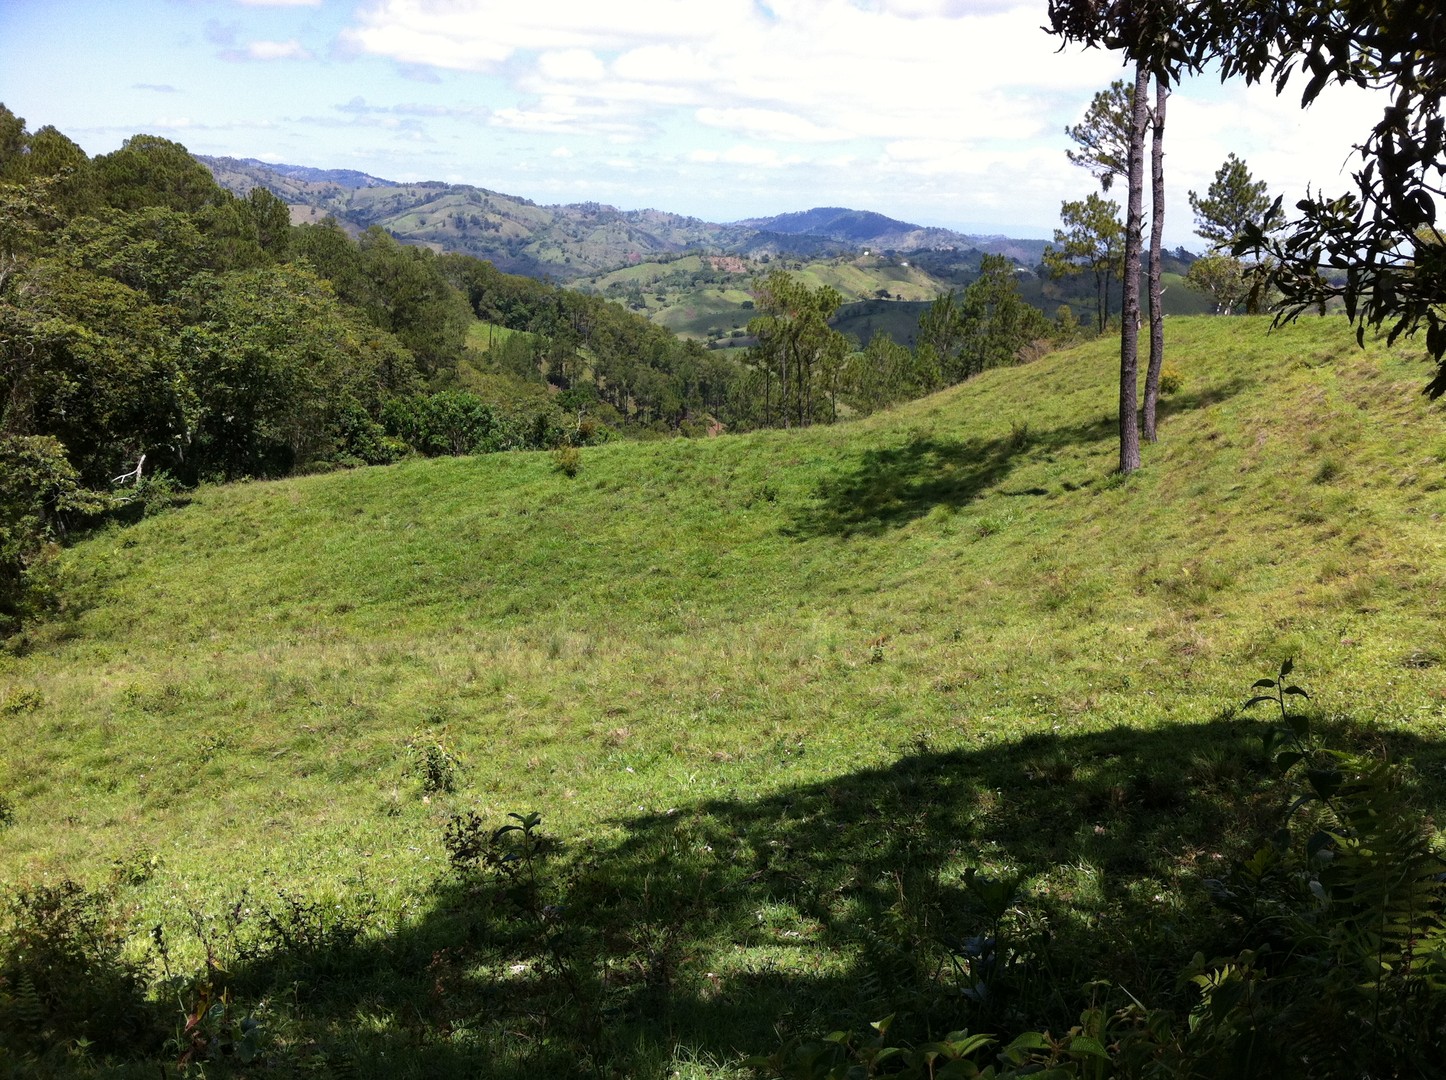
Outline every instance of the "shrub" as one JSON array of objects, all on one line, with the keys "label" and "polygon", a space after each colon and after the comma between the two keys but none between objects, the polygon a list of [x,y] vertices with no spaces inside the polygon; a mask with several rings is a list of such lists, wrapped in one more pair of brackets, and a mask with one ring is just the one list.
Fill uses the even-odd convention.
[{"label": "shrub", "polygon": [[0,436],[0,636],[17,628],[22,621],[53,606],[55,541],[63,538],[68,527],[101,513],[111,505],[110,497],[82,488],[80,474],[70,463],[65,446],[49,436]]},{"label": "shrub", "polygon": [[555,450],[553,455],[554,465],[556,469],[569,477],[575,477],[581,469],[581,454],[578,448],[570,445],[560,447]]},{"label": "shrub", "polygon": [[1183,387],[1183,378],[1178,369],[1171,365],[1167,364],[1162,366],[1160,373],[1159,384],[1160,393],[1167,395],[1177,393]]},{"label": "shrub", "polygon": [[384,406],[383,417],[386,430],[420,452],[429,456],[478,454],[502,449],[507,443],[506,434],[492,407],[474,394],[464,391],[446,391],[431,395],[395,399]]},{"label": "shrub", "polygon": [[18,891],[8,903],[8,921],[0,950],[0,1027],[10,1045],[39,1050],[83,1039],[106,1051],[124,1051],[157,1044],[160,1037],[154,1014],[147,1002],[141,967],[124,957],[125,927],[110,892],[88,889],[68,879],[54,886],[44,885]]},{"label": "shrub", "polygon": [[121,521],[130,522],[155,515],[169,509],[185,506],[190,500],[185,487],[166,472],[158,472],[140,478],[116,497],[114,517]]}]

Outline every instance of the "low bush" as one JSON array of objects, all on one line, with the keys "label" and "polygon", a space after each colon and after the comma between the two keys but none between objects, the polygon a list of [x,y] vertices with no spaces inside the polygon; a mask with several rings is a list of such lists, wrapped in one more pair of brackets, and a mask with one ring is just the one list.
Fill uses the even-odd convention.
[{"label": "low bush", "polygon": [[66,879],[56,885],[42,885],[18,891],[8,902],[7,924],[0,940],[0,1028],[6,1044],[40,1054],[81,1040],[103,1052],[124,1052],[159,1046],[160,1036],[157,1014],[147,998],[143,968],[125,956],[126,925],[111,891],[90,889]]}]

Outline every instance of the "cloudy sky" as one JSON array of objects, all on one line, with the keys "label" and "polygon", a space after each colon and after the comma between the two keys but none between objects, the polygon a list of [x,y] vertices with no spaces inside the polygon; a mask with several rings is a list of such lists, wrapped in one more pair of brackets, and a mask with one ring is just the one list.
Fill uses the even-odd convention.
[{"label": "cloudy sky", "polygon": [[[1043,30],[1044,0],[93,0],[0,0],[0,99],[34,128],[52,123],[93,154],[108,152],[137,131],[176,139],[195,152],[364,171],[390,179],[470,183],[547,203],[596,200],[627,208],[656,207],[720,222],[835,204],[872,210],[921,224],[1024,236],[1049,236],[1062,199],[1082,198],[1094,181],[1066,161],[1064,127],[1078,120],[1093,93],[1124,74],[1115,56],[1059,47]],[[1197,247],[1185,191],[1203,190],[1228,151],[1237,153],[1274,192],[1298,197],[1308,183],[1341,190],[1350,144],[1379,116],[1379,103],[1353,91],[1328,91],[1308,113],[1265,90],[1203,78],[1180,87],[1169,109],[1167,243]]]}]

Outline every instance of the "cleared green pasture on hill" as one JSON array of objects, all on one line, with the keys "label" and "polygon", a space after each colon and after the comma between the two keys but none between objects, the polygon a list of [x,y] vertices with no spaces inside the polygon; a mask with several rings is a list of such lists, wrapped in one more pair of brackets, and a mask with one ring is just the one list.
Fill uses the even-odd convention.
[{"label": "cleared green pasture on hill", "polygon": [[[146,831],[227,848],[256,815],[236,815],[238,793],[284,810],[293,845],[324,848],[369,815],[406,787],[402,750],[414,734],[442,726],[467,765],[469,796],[492,813],[546,804],[562,825],[702,791],[781,782],[773,740],[797,737],[816,744],[808,770],[824,773],[888,761],[909,738],[1009,738],[1061,724],[1149,724],[1234,701],[1243,675],[1295,654],[1334,692],[1373,701],[1389,689],[1403,718],[1438,723],[1439,669],[1403,666],[1413,653],[1446,656],[1441,603],[1446,424],[1416,392],[1420,366],[1357,352],[1340,322],[1308,323],[1267,338],[1257,320],[1224,319],[1172,324],[1185,389],[1167,401],[1162,439],[1135,480],[1112,481],[1111,347],[1105,342],[1000,373],[846,428],[588,449],[578,478],[563,477],[544,453],[418,462],[283,482],[207,489],[186,509],[87,541],[69,554],[69,571],[88,605],[72,622],[34,631],[29,655],[3,660],[4,692],[38,689],[45,707],[10,714],[5,764],[22,820],[0,837],[10,877],[102,866]],[[405,801],[403,823],[435,815]]]},{"label": "cleared green pasture on hill", "polygon": [[467,328],[467,347],[485,355],[494,345],[500,345],[515,333],[521,332],[503,326],[475,319]]},{"label": "cleared green pasture on hill", "polygon": [[741,289],[706,287],[676,296],[673,302],[650,314],[653,321],[679,334],[700,338],[708,337],[711,331],[722,331],[725,336],[733,329],[744,329],[757,312],[742,307],[743,303],[751,299],[751,294]]},{"label": "cleared green pasture on hill", "polygon": [[[888,859],[918,840],[953,875],[968,865],[1015,868],[1067,915],[1131,904],[1189,876],[1234,834],[1213,809],[1130,800],[1162,776],[1230,795],[1244,784],[1235,762],[1250,731],[1232,718],[1251,681],[1291,655],[1322,708],[1416,743],[1423,770],[1438,770],[1446,716],[1446,416],[1419,394],[1427,368],[1406,350],[1358,349],[1341,319],[1311,320],[1268,336],[1262,319],[1170,319],[1169,348],[1184,385],[1163,404],[1162,438],[1131,480],[1114,478],[1115,344],[1101,341],[981,378],[922,401],[835,428],[587,448],[574,478],[541,453],[416,462],[285,481],[202,489],[188,507],[83,541],[65,555],[69,617],[31,630],[18,653],[0,658],[1,785],[15,805],[15,824],[0,830],[0,881],[104,880],[116,862],[157,868],[127,892],[138,926],[184,927],[190,910],[217,911],[241,889],[377,896],[379,927],[418,925],[437,907],[446,817],[466,808],[499,825],[509,811],[541,810],[548,831],[591,849],[683,851],[689,874],[729,884],[738,906],[696,928],[681,981],[701,1011],[714,984],[750,987],[738,1012],[670,1021],[667,1036],[721,1058],[766,1035],[781,1008],[804,1027],[850,996],[859,943],[842,932],[858,899],[834,879],[847,871],[889,882]],[[446,746],[460,761],[456,792],[423,795],[409,747]],[[801,863],[787,880],[747,876],[785,851]],[[662,1048],[659,1064],[696,1076],[715,1071]],[[1038,781],[1063,761],[1071,784]]]},{"label": "cleared green pasture on hill", "polygon": [[[920,269],[874,255],[798,263],[784,257],[768,263],[748,262],[750,273],[732,273],[714,268],[710,257],[692,255],[661,262],[641,263],[586,280],[586,286],[621,302],[629,298],[619,290],[636,286],[631,302],[656,322],[680,334],[700,338],[726,335],[733,329],[744,327],[756,312],[742,305],[752,299],[753,276],[766,274],[772,266],[793,266],[791,273],[812,288],[833,287],[843,295],[845,302],[873,300],[880,291],[912,301],[931,301],[947,288],[938,280]],[[697,275],[728,277],[725,282],[700,283],[691,279]]]},{"label": "cleared green pasture on hill", "polygon": [[923,271],[908,266],[882,261],[873,257],[863,257],[858,259],[808,263],[794,275],[813,287],[826,286],[835,288],[848,299],[871,299],[879,289],[884,289],[904,300],[915,301],[931,300],[947,290],[939,281]]}]

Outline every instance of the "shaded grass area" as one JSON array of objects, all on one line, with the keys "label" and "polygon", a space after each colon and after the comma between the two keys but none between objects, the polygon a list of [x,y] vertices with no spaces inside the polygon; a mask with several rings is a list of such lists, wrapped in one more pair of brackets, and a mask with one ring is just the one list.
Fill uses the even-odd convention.
[{"label": "shaded grass area", "polygon": [[[330,956],[305,1007],[286,1003],[290,954],[255,947],[235,975],[293,1062],[331,1046],[380,1075],[427,1060],[463,1072],[495,1056],[499,1076],[564,1064],[570,1023],[514,944],[446,870],[442,833],[455,812],[492,824],[538,809],[589,910],[646,913],[636,930],[587,930],[619,975],[606,985],[608,1052],[637,1074],[727,1075],[736,1048],[756,1048],[780,1012],[794,1031],[867,1015],[891,994],[938,994],[948,1010],[947,955],[876,981],[908,952],[910,912],[929,911],[929,942],[964,933],[957,885],[966,866],[1022,873],[1053,934],[1075,933],[1077,965],[1151,917],[1144,956],[1183,947],[1200,863],[1242,838],[1258,814],[1249,734],[1225,713],[1251,679],[1294,655],[1330,714],[1358,716],[1435,778],[1446,696],[1441,515],[1446,512],[1446,422],[1417,392],[1426,368],[1407,352],[1357,351],[1343,323],[1327,318],[1269,336],[1258,319],[1171,319],[1171,352],[1184,380],[1140,475],[1114,478],[1113,348],[1096,342],[837,429],[588,448],[573,479],[540,453],[428,462],[200,491],[188,508],[87,540],[66,554],[68,617],[31,629],[0,662],[0,785],[14,812],[0,836],[0,878],[12,886],[144,867],[122,891],[142,954],[146,927],[165,925],[180,969],[205,966],[192,914],[215,916],[243,892],[284,915],[282,895],[333,898],[364,930]],[[440,751],[456,764],[452,790],[427,790],[420,765]],[[666,978],[634,936],[661,935],[671,925]],[[440,960],[449,989],[432,1004],[433,955],[462,947],[472,952]],[[522,1020],[478,1020],[510,993]],[[1153,896],[1184,897],[1168,934]],[[1076,970],[1049,976],[1067,993]]]},{"label": "shaded grass area", "polygon": [[[236,1000],[252,1003],[265,1026],[264,1048],[271,1060],[390,1076],[732,1075],[747,1052],[795,1035],[860,1025],[899,1012],[901,1034],[919,1041],[962,1026],[989,1031],[1029,1022],[1061,1030],[1071,1023],[1096,983],[1160,1007],[1185,998],[1174,978],[1196,952],[1227,956],[1241,947],[1227,921],[1209,917],[1206,882],[1272,832],[1282,812],[1253,720],[1229,714],[1188,727],[1042,735],[972,750],[936,751],[921,743],[889,765],[793,786],[761,798],[715,799],[617,819],[612,841],[553,835],[542,822],[535,864],[514,875],[472,870],[436,874],[418,910],[397,924],[376,924],[374,908],[326,900],[309,907],[284,894],[235,896],[199,923],[224,970],[213,976]],[[1415,760],[1427,775],[1446,764],[1441,745],[1368,728],[1344,736]],[[996,926],[969,887],[971,871],[1020,883],[1005,923]],[[972,941],[997,933],[1005,959],[982,1000],[969,966]]]}]

